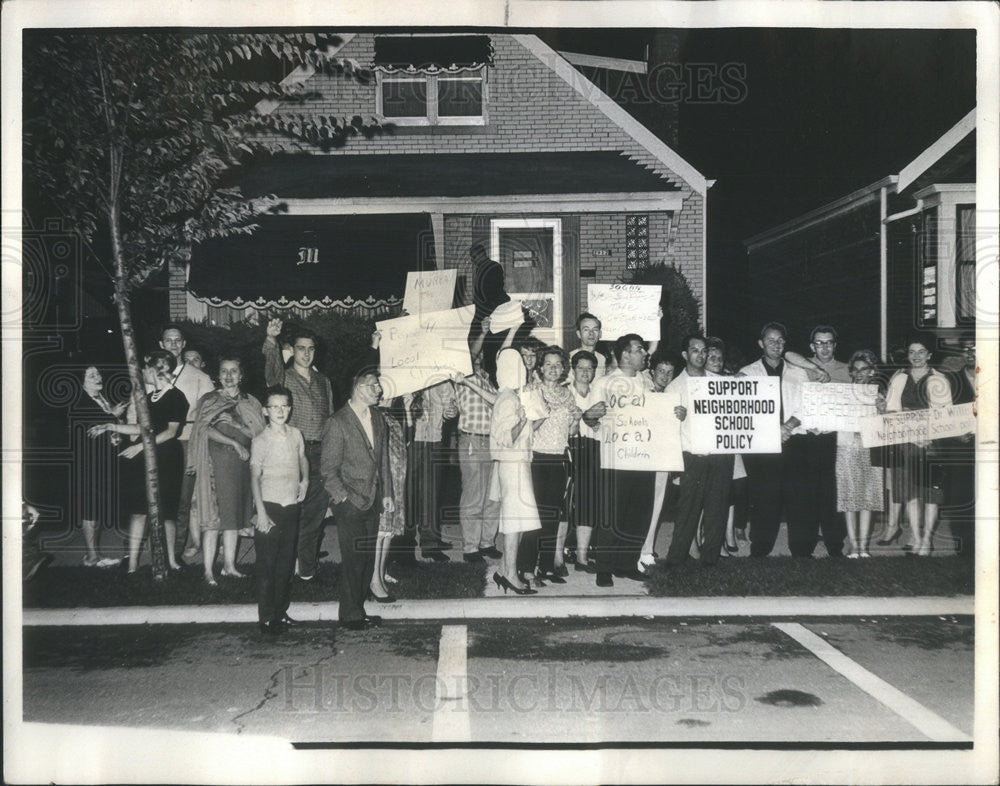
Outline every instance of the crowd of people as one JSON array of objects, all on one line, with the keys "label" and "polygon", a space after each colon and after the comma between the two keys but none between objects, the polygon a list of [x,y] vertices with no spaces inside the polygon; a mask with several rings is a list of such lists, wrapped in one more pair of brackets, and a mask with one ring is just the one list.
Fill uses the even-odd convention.
[{"label": "crowd of people", "polygon": [[[461,480],[459,504],[463,562],[489,563],[497,589],[525,596],[565,582],[570,570],[592,574],[598,587],[648,579],[654,566],[669,570],[694,557],[705,567],[739,552],[738,539],[748,539],[751,558],[770,555],[785,520],[789,552],[795,558],[811,558],[821,538],[830,557],[869,558],[874,514],[883,514],[882,546],[901,539],[903,509],[912,531],[907,549],[918,557],[930,554],[940,505],[973,501],[974,437],[865,449],[858,433],[806,430],[799,419],[800,386],[807,381],[879,385],[879,411],[917,410],[973,401],[975,388],[975,344],[963,340],[964,367],[948,373],[933,368],[933,347],[918,337],[907,343],[905,364],[890,369],[864,348],[840,361],[836,329],[818,325],[809,336],[810,357],[786,350],[786,328],[772,321],[759,332],[760,358],[742,366],[732,348],[718,338],[690,334],[674,358],[635,333],[604,342],[599,318],[585,312],[575,320],[579,345],[571,350],[538,341],[520,304],[505,298],[501,290],[480,292],[469,338],[473,372],[385,402],[379,376],[379,333],[352,366],[347,402],[335,410],[330,379],[315,366],[318,337],[307,329],[270,319],[263,339],[266,391],[262,401],[242,390],[244,364],[238,356],[218,358],[218,388],[204,372],[200,354],[190,355],[180,327],[169,324],[161,333],[160,348],[146,354],[143,372],[154,431],[168,563],[172,570],[200,555],[206,584],[216,586],[215,563],[221,539],[223,578],[242,579],[236,558],[238,536],[253,534],[259,624],[269,636],[295,622],[288,615],[290,583],[316,577],[325,522],[331,517],[337,527],[340,557],[340,624],[360,631],[379,622],[365,611],[365,601],[393,602],[389,565],[448,560],[450,545],[442,536],[441,463],[456,448]],[[689,379],[720,375],[768,376],[780,379],[781,453],[699,454],[691,432]],[[638,396],[668,408],[678,423],[683,472],[644,472],[601,466],[600,429],[613,397]],[[97,369],[88,369],[89,391],[100,421],[89,427],[90,437],[113,436],[123,507],[130,514],[127,570],[136,571],[146,520],[143,449],[134,415],[102,399]],[[673,532],[664,560],[654,551],[659,521],[673,489]],[[93,523],[98,513],[87,509],[87,564],[101,564]],[[962,548],[971,548],[971,526],[964,533]],[[187,542],[178,561],[178,529]]]}]

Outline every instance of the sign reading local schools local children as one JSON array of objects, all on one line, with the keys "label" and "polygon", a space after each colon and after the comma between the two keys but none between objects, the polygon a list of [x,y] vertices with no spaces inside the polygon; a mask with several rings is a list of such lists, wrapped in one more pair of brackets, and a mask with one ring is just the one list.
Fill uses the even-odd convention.
[{"label": "sign reading local schools local children", "polygon": [[680,442],[679,422],[671,406],[667,406],[667,398],[660,394],[645,394],[612,397],[607,413],[601,421],[600,436],[601,466],[606,469],[652,471],[684,471],[683,459]]},{"label": "sign reading local schools local children", "polygon": [[604,284],[589,284],[588,289],[588,311],[601,320],[601,335],[604,340],[612,341],[621,336],[631,333],[639,334],[645,341],[660,340],[660,321],[659,312],[662,286],[658,285]]},{"label": "sign reading local schools local children", "polygon": [[380,348],[380,371],[385,400],[407,393],[414,392],[451,378],[457,372],[467,376],[472,373],[467,337],[475,307],[470,305],[461,308],[413,315],[376,322],[377,330],[381,333]]},{"label": "sign reading local schools local children", "polygon": [[781,453],[780,391],[779,379],[775,377],[717,377],[708,376],[688,378],[689,403],[686,417],[691,419],[692,452],[696,454],[774,453]]}]

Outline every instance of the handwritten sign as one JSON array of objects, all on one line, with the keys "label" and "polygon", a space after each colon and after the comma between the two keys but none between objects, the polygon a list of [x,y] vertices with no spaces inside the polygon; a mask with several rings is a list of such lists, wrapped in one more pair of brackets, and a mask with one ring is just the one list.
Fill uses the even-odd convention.
[{"label": "handwritten sign", "polygon": [[588,311],[601,320],[602,338],[606,340],[612,340],[629,333],[638,333],[645,341],[660,340],[660,331],[659,306],[661,295],[661,285],[591,284],[588,287]]},{"label": "handwritten sign", "polygon": [[826,432],[838,431],[855,432],[860,430],[859,422],[861,418],[877,415],[876,404],[878,389],[876,385],[858,385],[847,383],[821,383],[809,382],[801,385],[801,400],[798,414],[803,428]]},{"label": "handwritten sign", "polygon": [[628,403],[618,407],[610,407],[600,425],[601,467],[607,469],[649,471],[684,471],[680,437],[679,422],[672,408],[664,405],[664,399],[654,394],[639,396],[637,403]]},{"label": "handwritten sign", "polygon": [[381,382],[386,400],[407,393],[417,391],[452,377],[457,372],[467,376],[473,373],[468,349],[467,336],[474,312],[474,306],[470,305],[461,308],[413,315],[377,322],[376,326],[382,335],[380,346]]},{"label": "handwritten sign", "polygon": [[452,305],[457,275],[457,269],[418,271],[408,271],[404,295],[403,308],[410,314],[436,312],[450,309]]},{"label": "handwritten sign", "polygon": [[974,405],[970,403],[946,407],[890,413],[868,417],[860,420],[860,430],[862,437],[862,442],[865,447],[872,447],[953,437],[976,432],[976,419],[974,413]]},{"label": "handwritten sign", "polygon": [[687,417],[691,419],[692,452],[698,454],[762,453],[781,453],[779,379],[770,377],[692,377],[688,380],[689,402]]}]

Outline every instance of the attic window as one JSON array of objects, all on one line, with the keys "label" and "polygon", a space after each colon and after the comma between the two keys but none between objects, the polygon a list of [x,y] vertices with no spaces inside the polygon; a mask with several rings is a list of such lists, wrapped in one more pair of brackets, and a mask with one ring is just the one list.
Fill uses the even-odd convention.
[{"label": "attic window", "polygon": [[484,125],[486,121],[487,66],[492,63],[492,49],[489,36],[376,36],[374,66],[377,86],[376,111],[380,119],[400,125]]}]

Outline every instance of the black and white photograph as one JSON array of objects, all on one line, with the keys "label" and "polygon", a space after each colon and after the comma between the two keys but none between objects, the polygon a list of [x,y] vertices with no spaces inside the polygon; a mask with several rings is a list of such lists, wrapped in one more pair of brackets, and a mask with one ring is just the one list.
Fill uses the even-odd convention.
[{"label": "black and white photograph", "polygon": [[625,0],[418,4],[137,4],[10,0],[3,12],[3,543],[4,781],[12,783],[999,783],[997,557],[1000,8],[992,3],[648,2]]}]

